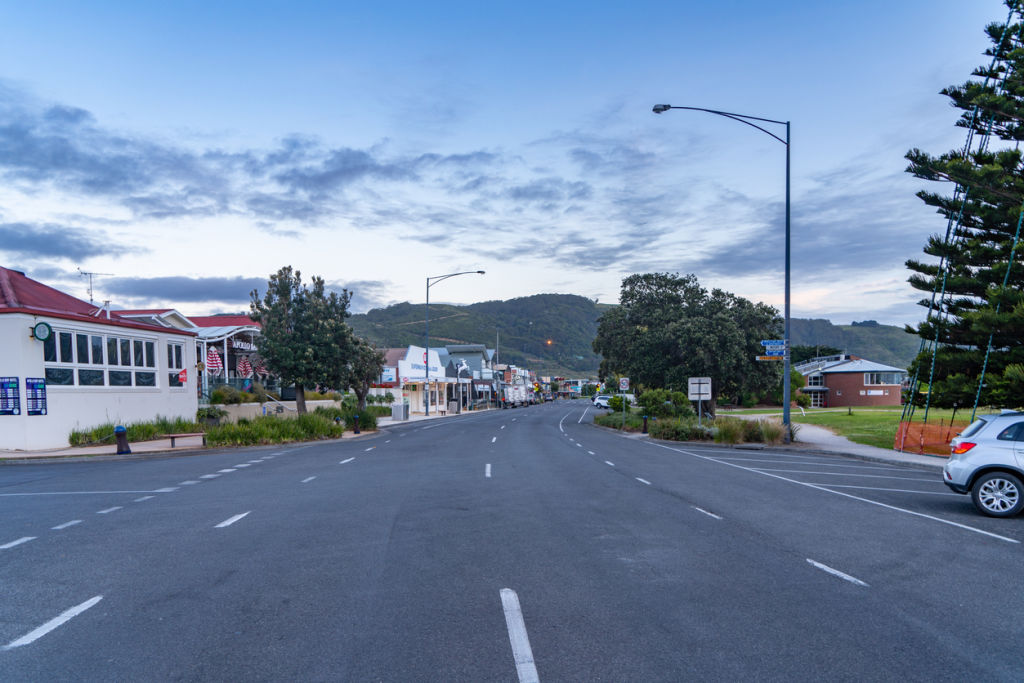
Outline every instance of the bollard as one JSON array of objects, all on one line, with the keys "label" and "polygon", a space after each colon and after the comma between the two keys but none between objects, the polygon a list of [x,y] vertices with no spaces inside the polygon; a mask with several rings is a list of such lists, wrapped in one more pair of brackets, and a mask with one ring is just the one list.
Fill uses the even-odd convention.
[{"label": "bollard", "polygon": [[643,424],[642,433],[647,435],[648,431],[648,416],[644,414],[643,419]]},{"label": "bollard", "polygon": [[121,425],[117,425],[114,430],[115,434],[117,449],[115,453],[119,455],[124,454],[131,454],[131,450],[128,443],[127,436],[127,431],[125,427]]},{"label": "bollard", "polygon": [[359,417],[357,413],[355,416],[354,414],[354,434],[360,434],[359,425]]}]

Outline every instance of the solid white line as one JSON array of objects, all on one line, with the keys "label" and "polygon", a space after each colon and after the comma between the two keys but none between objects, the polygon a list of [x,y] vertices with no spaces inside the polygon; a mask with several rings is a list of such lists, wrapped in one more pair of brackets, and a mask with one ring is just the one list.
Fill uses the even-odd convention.
[{"label": "solid white line", "polygon": [[496,436],[494,437],[492,437],[491,443],[495,443],[496,441]]},{"label": "solid white line", "polygon": [[651,485],[651,482],[648,481],[644,479],[637,477],[635,477],[636,480],[646,485]]},{"label": "solid white line", "polygon": [[221,476],[220,474],[203,474],[205,475],[200,475],[200,479],[212,479]]},{"label": "solid white line", "polygon": [[487,478],[491,478],[491,464],[487,463],[485,467],[485,477]]},{"label": "solid white line", "polygon": [[251,511],[243,513],[234,516],[214,526],[214,528],[221,528],[229,526],[234,523],[247,516]]},{"label": "solid white line", "polygon": [[0,494],[0,497],[29,496],[60,495],[76,495],[117,494],[140,494],[151,493],[154,491],[146,490],[132,490],[128,491],[83,491],[61,492],[45,492],[23,493],[8,493]]},{"label": "solid white line", "polygon": [[848,477],[862,477],[871,478],[894,479],[908,481],[936,482],[936,478],[921,478],[901,477],[872,474],[862,474],[842,472],[829,472],[775,469],[762,467],[752,468],[758,471],[769,472],[800,473],[805,474],[813,474],[825,476]]},{"label": "solid white line", "polygon": [[97,511],[97,514],[106,514],[122,509],[123,506],[116,506],[109,508],[99,511]]},{"label": "solid white line", "polygon": [[694,505],[694,509],[706,515],[721,521],[722,517]]},{"label": "solid white line", "polygon": [[927,491],[874,487],[821,483],[820,486],[831,488],[848,488],[868,490],[922,494],[948,496],[961,498],[963,495],[950,492],[934,491]]},{"label": "solid white line", "polygon": [[869,587],[868,584],[854,577],[820,563],[808,558],[807,557],[807,562],[819,569],[842,579],[863,587]]},{"label": "solid white line", "polygon": [[863,502],[910,515],[927,519],[1015,544],[1020,544],[1018,540],[996,534],[973,527],[937,517],[864,498],[850,494],[832,490],[823,486],[800,481],[706,456],[652,442],[646,442],[653,446],[680,453],[754,473],[825,492]]},{"label": "solid white line", "polygon": [[3,649],[8,650],[29,644],[65,623],[74,617],[90,608],[102,600],[103,596],[99,595],[94,597],[79,605],[68,610],[22,637],[17,639],[6,645]]},{"label": "solid white line", "polygon": [[584,418],[589,410],[589,407],[588,407],[584,409],[583,413],[578,421],[578,424],[581,424]]},{"label": "solid white line", "polygon": [[346,464],[356,459],[353,457],[352,457],[345,460],[339,462],[339,464]]},{"label": "solid white line", "polygon": [[813,461],[785,460],[765,458],[754,458],[734,456],[715,456],[723,460],[751,462],[763,462],[779,464],[789,464],[809,466],[838,467],[858,469],[873,469],[893,471],[909,471],[906,467],[868,465],[860,464],[844,464],[823,462],[819,459]]},{"label": "solid white line", "polygon": [[181,482],[180,483],[179,485],[183,486],[188,485],[195,485],[201,483],[201,482],[193,480],[189,480]]},{"label": "solid white line", "polygon": [[282,451],[281,452],[277,452],[271,455],[267,455],[263,457],[266,459],[271,459],[276,456],[278,455],[282,455],[286,452]]},{"label": "solid white line", "polygon": [[19,545],[33,540],[38,537],[23,537],[14,541],[0,546],[0,550],[12,548]]},{"label": "solid white line", "polygon": [[132,502],[142,502],[153,498],[156,496],[148,495],[150,496],[144,496],[136,499]]},{"label": "solid white line", "polygon": [[307,483],[317,478],[316,477],[315,475],[313,476],[311,476],[301,481],[301,483]]},{"label": "solid white line", "polygon": [[222,469],[217,471],[220,473],[228,473],[236,471],[235,469]]},{"label": "solid white line", "polygon": [[515,591],[505,588],[500,591],[503,609],[519,682],[524,683],[539,683],[539,677],[535,664],[518,597]]},{"label": "solid white line", "polygon": [[51,528],[53,530],[61,530],[73,526],[82,522],[82,520],[71,520],[71,521],[61,524]]},{"label": "solid white line", "polygon": [[606,460],[605,463],[610,466],[613,467],[615,466],[614,463],[611,462]]}]

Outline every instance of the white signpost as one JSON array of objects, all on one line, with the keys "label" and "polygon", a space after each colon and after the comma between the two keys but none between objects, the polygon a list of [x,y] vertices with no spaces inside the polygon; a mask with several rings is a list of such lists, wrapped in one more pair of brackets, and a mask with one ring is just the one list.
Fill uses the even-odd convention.
[{"label": "white signpost", "polygon": [[[628,377],[621,377],[619,381],[619,386],[620,392],[627,392],[629,388],[630,380]],[[623,414],[622,429],[624,429],[626,418],[626,405],[627,401],[625,395],[622,396]]]},{"label": "white signpost", "polygon": [[692,377],[688,379],[688,400],[694,401],[698,401],[698,425],[700,426],[702,422],[702,401],[712,399],[711,381],[711,377]]}]

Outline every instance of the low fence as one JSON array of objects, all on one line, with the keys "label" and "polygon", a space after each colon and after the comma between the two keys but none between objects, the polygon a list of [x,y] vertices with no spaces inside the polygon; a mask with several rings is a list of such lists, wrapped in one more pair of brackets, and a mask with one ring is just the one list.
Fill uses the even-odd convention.
[{"label": "low fence", "polygon": [[897,430],[894,442],[894,449],[910,453],[950,456],[950,440],[968,426],[969,422],[960,420],[946,422],[941,418],[938,423],[910,422],[901,422]]},{"label": "low fence", "polygon": [[[221,420],[236,423],[240,418],[251,419],[266,414],[274,414],[284,417],[293,417],[297,414],[296,401],[284,401],[280,402],[254,403],[247,403],[227,405],[216,405],[226,411],[229,415]],[[312,412],[318,407],[337,407],[339,403],[332,400],[306,400],[307,411]],[[278,413],[278,408],[282,409]]]}]

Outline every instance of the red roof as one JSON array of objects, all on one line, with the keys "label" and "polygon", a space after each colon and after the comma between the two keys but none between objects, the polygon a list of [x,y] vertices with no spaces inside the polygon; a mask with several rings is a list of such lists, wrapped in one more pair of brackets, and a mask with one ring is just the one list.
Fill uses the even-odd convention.
[{"label": "red roof", "polygon": [[94,323],[192,336],[193,332],[161,327],[121,318],[118,314],[103,312],[100,307],[76,298],[29,278],[22,272],[0,267],[0,314],[21,313]]},{"label": "red roof", "polygon": [[119,309],[116,314],[123,315],[160,315],[174,310],[175,309]]},{"label": "red roof", "polygon": [[214,327],[241,326],[254,326],[259,327],[260,325],[252,320],[248,315],[225,315],[203,316],[187,316],[190,321],[197,326],[205,328]]}]

